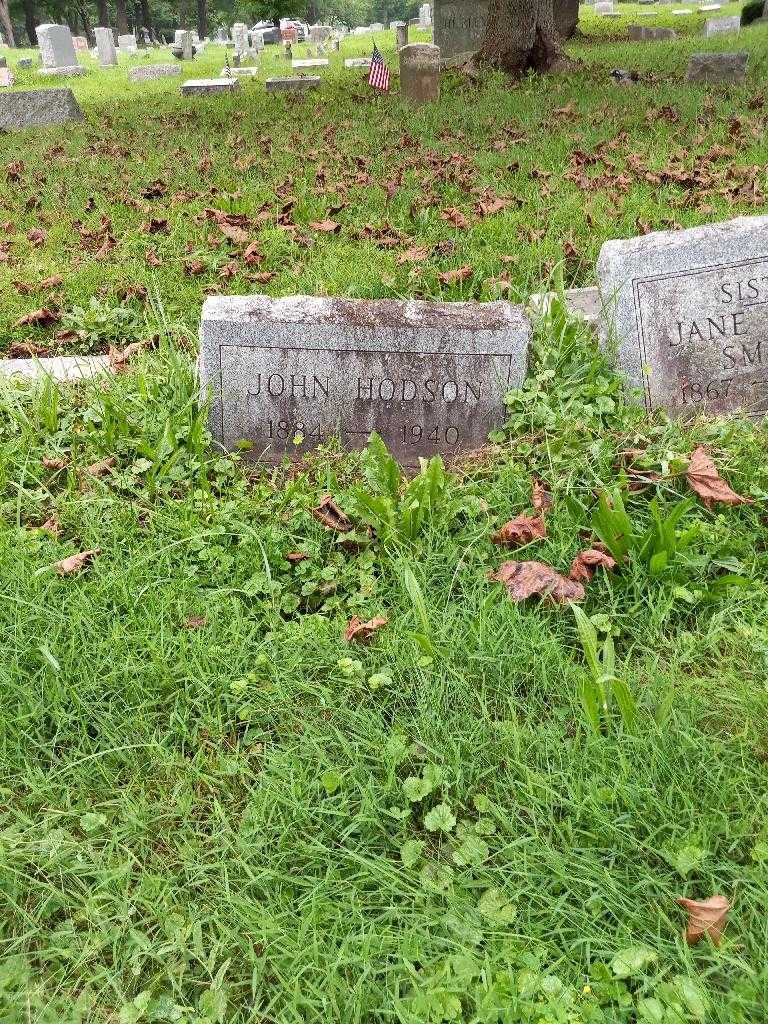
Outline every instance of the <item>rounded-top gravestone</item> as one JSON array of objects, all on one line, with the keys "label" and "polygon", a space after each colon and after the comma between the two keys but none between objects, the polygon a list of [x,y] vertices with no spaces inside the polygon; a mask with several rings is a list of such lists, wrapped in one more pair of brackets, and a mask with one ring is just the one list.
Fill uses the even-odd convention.
[{"label": "rounded-top gravestone", "polygon": [[399,50],[401,95],[413,104],[421,105],[438,100],[440,92],[440,48],[430,44],[409,44]]}]

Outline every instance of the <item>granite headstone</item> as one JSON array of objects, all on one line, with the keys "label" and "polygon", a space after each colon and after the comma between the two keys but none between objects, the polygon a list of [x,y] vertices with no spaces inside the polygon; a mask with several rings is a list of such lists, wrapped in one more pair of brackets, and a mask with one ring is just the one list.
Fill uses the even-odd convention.
[{"label": "granite headstone", "polygon": [[603,245],[597,268],[605,314],[601,331],[608,345],[617,344],[620,365],[632,385],[642,389],[648,412],[663,408],[674,416],[742,410],[753,415],[768,413],[768,216],[742,218],[679,231],[659,232],[624,241],[610,241]]},{"label": "granite headstone", "polygon": [[525,377],[530,323],[520,308],[505,302],[464,303],[326,298],[246,296],[208,298],[204,304],[201,324],[200,381],[204,400],[211,391],[210,427],[215,438],[230,450],[244,441],[251,443],[250,456],[278,460],[288,454],[303,454],[336,434],[347,448],[362,447],[374,429],[381,435],[397,459],[407,466],[437,453],[456,455],[486,444],[488,433],[505,422],[504,395]]}]

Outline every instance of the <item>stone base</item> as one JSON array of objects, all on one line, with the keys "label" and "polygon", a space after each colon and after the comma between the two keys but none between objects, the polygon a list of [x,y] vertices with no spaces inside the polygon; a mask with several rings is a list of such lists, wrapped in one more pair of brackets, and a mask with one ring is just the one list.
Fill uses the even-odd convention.
[{"label": "stone base", "polygon": [[84,356],[6,359],[0,359],[0,375],[7,377],[21,377],[31,379],[41,379],[47,376],[60,382],[90,379],[98,374],[110,371],[109,356]]},{"label": "stone base", "polygon": [[129,73],[129,80],[133,83],[146,81],[150,81],[165,77],[181,77],[181,67],[178,65],[164,65],[156,64],[133,68]]},{"label": "stone base", "polygon": [[39,70],[38,74],[45,76],[53,76],[72,77],[86,74],[87,68],[78,65],[60,68],[43,68]]},{"label": "stone base", "polygon": [[183,83],[181,87],[181,91],[183,95],[204,95],[216,93],[227,93],[237,91],[240,87],[240,83],[236,79],[228,78],[221,78],[219,79],[211,79],[189,80]]},{"label": "stone base", "polygon": [[228,68],[224,67],[221,72],[221,78],[226,78],[229,76],[236,77],[252,77],[258,75],[260,69],[256,67],[232,67]]}]

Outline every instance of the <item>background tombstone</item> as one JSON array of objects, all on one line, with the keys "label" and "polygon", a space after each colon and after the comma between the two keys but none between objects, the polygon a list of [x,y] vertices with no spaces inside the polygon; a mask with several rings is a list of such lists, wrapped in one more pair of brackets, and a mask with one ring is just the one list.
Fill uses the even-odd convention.
[{"label": "background tombstone", "polygon": [[66,26],[54,24],[45,24],[37,26],[36,31],[42,63],[41,74],[48,75],[62,74],[71,75],[85,74],[85,69],[78,64],[77,58],[70,29]]},{"label": "background tombstone", "polygon": [[754,415],[768,413],[768,318],[764,315],[768,302],[768,216],[742,218],[680,231],[659,232],[625,241],[605,242],[596,265],[603,304],[608,312],[602,327],[603,338],[611,341],[615,331],[620,365],[632,385],[643,390],[647,412],[664,409],[674,416],[742,410]]},{"label": "background tombstone", "polygon": [[182,55],[181,59],[185,61],[189,61],[193,59],[194,54],[193,45],[193,34],[189,31],[185,31],[182,35]]},{"label": "background tombstone", "polygon": [[396,46],[398,50],[407,45],[408,44],[409,28],[408,23],[401,22],[396,25]]},{"label": "background tombstone", "polygon": [[138,50],[135,34],[123,34],[118,36],[118,47],[121,53],[128,55],[136,54]]},{"label": "background tombstone", "polygon": [[505,302],[461,303],[384,300],[356,300],[294,296],[277,299],[260,296],[208,298],[204,304],[201,324],[200,379],[204,399],[211,388],[210,428],[215,438],[230,450],[244,440],[252,442],[250,457],[278,460],[289,454],[304,454],[338,433],[346,448],[361,448],[374,429],[380,433],[395,457],[405,465],[415,465],[420,456],[455,455],[486,445],[488,433],[505,422],[504,394],[522,382],[526,372],[531,325],[520,308]]},{"label": "background tombstone", "polygon": [[441,55],[439,47],[429,44],[410,44],[399,50],[401,95],[411,103],[418,105],[438,101],[440,93],[440,73]]},{"label": "background tombstone", "polygon": [[704,35],[708,38],[719,34],[730,33],[739,33],[741,25],[741,20],[739,15],[711,18],[706,20],[705,24]]},{"label": "background tombstone", "polygon": [[440,48],[442,60],[447,64],[464,62],[479,48],[483,39],[488,16],[489,5],[487,0],[434,0],[434,27],[433,36],[435,45]]},{"label": "background tombstone", "polygon": [[423,30],[429,29],[432,25],[431,7],[429,3],[423,3],[419,9],[419,27]]},{"label": "background tombstone", "polygon": [[716,84],[720,83],[733,84],[743,84],[746,80],[746,76],[749,57],[748,52],[705,53],[693,54],[690,59],[686,74],[686,80],[691,83]]},{"label": "background tombstone", "polygon": [[113,32],[110,28],[102,27],[98,27],[94,29],[99,64],[103,67],[116,66],[118,61]]}]

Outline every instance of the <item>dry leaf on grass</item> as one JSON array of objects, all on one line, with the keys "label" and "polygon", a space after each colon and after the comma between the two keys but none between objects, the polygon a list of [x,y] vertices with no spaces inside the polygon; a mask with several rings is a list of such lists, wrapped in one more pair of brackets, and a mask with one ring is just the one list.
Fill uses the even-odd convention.
[{"label": "dry leaf on grass", "polygon": [[344,632],[344,640],[348,642],[354,641],[361,642],[365,642],[369,640],[375,632],[384,627],[388,621],[387,617],[378,616],[364,622],[357,617],[353,617],[348,624]]},{"label": "dry leaf on grass", "polygon": [[284,557],[290,564],[297,564],[310,558],[309,554],[300,551],[288,552]]},{"label": "dry leaf on grass", "polygon": [[321,523],[328,528],[341,533],[349,533],[353,528],[352,522],[338,506],[331,495],[325,495],[320,501],[318,507],[312,509],[312,515]]},{"label": "dry leaf on grass", "polygon": [[583,600],[585,596],[584,587],[579,582],[568,579],[546,564],[535,561],[510,561],[502,564],[496,572],[489,575],[489,580],[503,583],[513,601],[520,602],[534,595],[540,595],[560,604]]},{"label": "dry leaf on grass", "polygon": [[518,515],[512,520],[503,525],[492,537],[492,541],[497,544],[512,547],[517,547],[546,537],[547,533],[544,521],[540,515],[534,516]]},{"label": "dry leaf on grass", "polygon": [[323,233],[328,233],[337,234],[341,229],[341,225],[334,221],[329,219],[328,219],[316,222],[310,222],[309,226],[312,230]]},{"label": "dry leaf on grass", "polygon": [[54,564],[54,568],[59,575],[70,575],[79,572],[85,567],[100,553],[100,549],[92,549],[77,553],[59,561]]},{"label": "dry leaf on grass", "polygon": [[469,227],[469,221],[461,211],[454,207],[450,207],[443,210],[440,214],[440,218],[459,229],[465,229]]},{"label": "dry leaf on grass", "polygon": [[65,468],[68,461],[62,458],[44,457],[41,461],[44,468],[54,471],[60,470]]},{"label": "dry leaf on grass", "polygon": [[727,898],[721,895],[715,895],[704,901],[697,901],[685,898],[679,898],[676,902],[688,912],[688,921],[685,936],[688,945],[695,945],[705,934],[709,935],[715,945],[719,945],[721,937],[726,925],[728,913],[731,908],[731,904]]},{"label": "dry leaf on grass", "polygon": [[145,341],[131,343],[121,350],[111,346],[109,350],[109,362],[111,367],[119,372],[125,370],[133,357],[148,347],[150,343]]},{"label": "dry leaf on grass", "polygon": [[713,461],[703,446],[698,446],[691,455],[686,475],[689,484],[705,505],[710,508],[714,501],[730,505],[752,504],[754,500],[738,494],[721,478]]},{"label": "dry leaf on grass", "polygon": [[471,277],[473,273],[473,268],[467,265],[460,268],[446,272],[442,272],[438,274],[439,281],[444,284],[451,285],[465,281]]},{"label": "dry leaf on grass", "polygon": [[553,497],[542,480],[534,477],[532,485],[532,504],[533,508],[542,513],[546,512],[553,506]]},{"label": "dry leaf on grass", "polygon": [[589,582],[592,578],[597,567],[603,566],[607,571],[616,567],[616,560],[608,553],[598,548],[591,548],[581,552],[574,558],[569,575],[570,580]]},{"label": "dry leaf on grass", "polygon": [[51,534],[55,538],[59,538],[61,531],[61,527],[56,515],[53,515],[39,528]]},{"label": "dry leaf on grass", "polygon": [[189,629],[200,629],[207,625],[207,618],[203,616],[189,616],[183,623],[184,628]]},{"label": "dry leaf on grass", "polygon": [[22,317],[13,324],[11,328],[15,329],[24,326],[33,326],[44,327],[54,323],[60,319],[60,315],[57,311],[44,307],[31,312]]},{"label": "dry leaf on grass", "polygon": [[82,470],[82,474],[88,476],[96,478],[104,476],[116,465],[117,461],[116,457],[109,457],[98,461],[86,467]]}]

